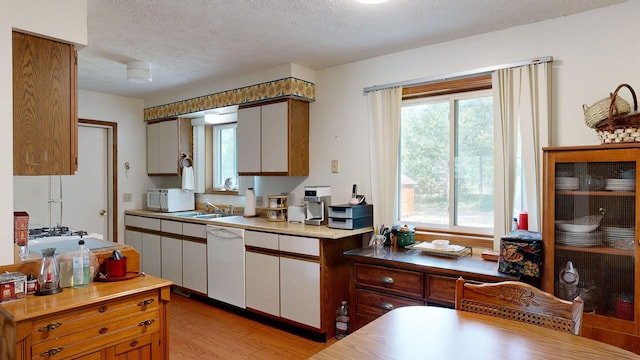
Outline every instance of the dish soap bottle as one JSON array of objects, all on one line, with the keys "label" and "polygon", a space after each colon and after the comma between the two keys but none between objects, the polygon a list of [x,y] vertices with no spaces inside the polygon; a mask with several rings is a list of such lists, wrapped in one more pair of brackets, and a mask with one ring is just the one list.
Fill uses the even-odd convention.
[{"label": "dish soap bottle", "polygon": [[73,273],[73,288],[80,288],[87,287],[91,282],[90,255],[90,251],[85,245],[85,241],[81,238],[78,243],[78,248],[75,250],[72,261]]},{"label": "dish soap bottle", "polygon": [[349,310],[347,302],[343,300],[340,307],[336,310],[336,324],[335,339],[339,340],[345,337],[349,334]]}]

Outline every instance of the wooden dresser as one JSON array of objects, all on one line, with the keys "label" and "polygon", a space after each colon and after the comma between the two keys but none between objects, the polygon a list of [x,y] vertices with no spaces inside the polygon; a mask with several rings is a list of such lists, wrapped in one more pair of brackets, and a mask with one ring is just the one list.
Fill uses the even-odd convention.
[{"label": "wooden dresser", "polygon": [[392,249],[386,248],[384,257],[375,256],[372,246],[344,252],[345,256],[353,261],[353,283],[351,301],[353,314],[351,324],[354,331],[395,308],[416,305],[435,305],[453,308],[455,304],[455,283],[457,278],[461,276],[470,281],[493,282],[517,279],[511,276],[497,272],[497,263],[483,260],[479,257],[465,257],[457,259],[429,256],[417,250]]},{"label": "wooden dresser", "polygon": [[122,281],[93,283],[89,287],[80,289],[66,288],[60,293],[47,296],[28,295],[26,299],[0,304],[0,321],[2,328],[2,336],[1,359],[168,359],[168,306],[171,282],[151,275]]}]

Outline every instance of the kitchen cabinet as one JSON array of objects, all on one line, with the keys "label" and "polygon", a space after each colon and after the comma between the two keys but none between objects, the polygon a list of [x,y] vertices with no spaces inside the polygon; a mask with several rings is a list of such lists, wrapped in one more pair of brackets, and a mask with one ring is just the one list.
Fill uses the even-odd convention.
[{"label": "kitchen cabinet", "polygon": [[181,175],[182,162],[187,162],[192,165],[189,161],[184,159],[184,155],[188,153],[189,159],[192,159],[192,133],[191,120],[182,118],[171,118],[147,123],[147,171],[148,175]]},{"label": "kitchen cabinet", "polygon": [[77,54],[73,45],[14,31],[12,34],[13,40],[13,171],[14,175],[73,175],[77,169],[77,123]]},{"label": "kitchen cabinet", "polygon": [[280,317],[280,262],[278,250],[279,248],[279,235],[252,231],[245,231],[245,271],[246,281],[245,285],[246,307],[267,314]]},{"label": "kitchen cabinet", "polygon": [[177,286],[189,291],[193,291],[203,295],[207,295],[207,262],[206,225],[190,223],[131,215],[125,215],[125,242],[136,249],[140,255],[142,272],[170,280]]},{"label": "kitchen cabinet", "polygon": [[168,359],[168,328],[167,321],[170,281],[150,276],[146,276],[119,282],[92,283],[89,289],[69,289],[53,296],[44,297],[30,296],[23,300],[4,304],[0,320],[3,324],[2,341],[5,345],[12,343],[16,346],[3,348],[3,359]]},{"label": "kitchen cabinet", "polygon": [[639,258],[638,238],[640,199],[637,195],[638,179],[636,172],[640,164],[640,146],[636,144],[617,144],[611,145],[544,148],[544,204],[543,219],[544,265],[542,283],[543,290],[568,300],[580,295],[585,303],[581,335],[631,350],[640,354],[640,308],[636,299],[640,299]]},{"label": "kitchen cabinet", "polygon": [[268,175],[283,176],[309,176],[309,104],[305,101],[288,99],[279,102],[240,108],[238,112],[237,134],[238,138],[238,171],[240,176]]}]

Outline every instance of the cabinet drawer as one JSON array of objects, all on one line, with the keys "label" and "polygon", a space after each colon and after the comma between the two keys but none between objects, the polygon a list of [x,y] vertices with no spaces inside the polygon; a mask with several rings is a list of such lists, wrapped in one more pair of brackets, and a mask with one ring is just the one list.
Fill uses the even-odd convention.
[{"label": "cabinet drawer", "polygon": [[451,277],[435,275],[427,275],[427,303],[431,302],[444,305],[455,306],[456,279]]},{"label": "cabinet drawer", "polygon": [[424,296],[424,277],[423,273],[414,271],[395,269],[378,266],[362,264],[356,264],[356,285],[369,288],[381,290],[385,292],[399,295],[422,299]]},{"label": "cabinet drawer", "polygon": [[152,338],[151,334],[147,334],[133,339],[129,339],[126,341],[115,346],[115,355],[120,356],[124,354],[133,350],[141,348],[147,346],[152,343]]},{"label": "cabinet drawer", "polygon": [[278,250],[278,234],[265,233],[252,231],[245,231],[245,245],[275,250]]},{"label": "cabinet drawer", "polygon": [[155,230],[160,231],[161,228],[160,223],[160,219],[150,218],[138,216],[126,215],[125,218],[125,225],[128,226],[134,227],[151,230]]},{"label": "cabinet drawer", "polygon": [[381,315],[396,308],[407,306],[419,306],[424,305],[424,301],[411,299],[378,292],[361,289],[358,289],[356,298],[357,304],[357,313],[367,313]]},{"label": "cabinet drawer", "polygon": [[295,236],[285,235],[279,235],[279,249],[282,251],[302,254],[314,256],[319,256],[319,239],[315,238],[311,238]]},{"label": "cabinet drawer", "polygon": [[159,306],[159,296],[158,292],[152,291],[131,297],[111,302],[101,304],[97,304],[72,311],[46,317],[34,322],[32,328],[32,339],[34,345],[48,340],[57,338],[84,331],[96,324],[100,324],[120,318],[126,318],[138,314],[150,313],[158,310]]},{"label": "cabinet drawer", "polygon": [[183,235],[198,238],[206,239],[206,225],[197,224],[189,223],[183,223],[182,225]]},{"label": "cabinet drawer", "polygon": [[183,223],[178,221],[165,220],[161,220],[161,230],[162,232],[180,235],[184,234],[183,233]]},{"label": "cabinet drawer", "polygon": [[94,322],[93,326],[89,326],[82,331],[40,342],[32,346],[32,359],[37,359],[45,357],[53,351],[59,358],[66,358],[93,349],[103,347],[109,344],[130,338],[159,331],[160,325],[159,310],[120,318],[110,321]]}]

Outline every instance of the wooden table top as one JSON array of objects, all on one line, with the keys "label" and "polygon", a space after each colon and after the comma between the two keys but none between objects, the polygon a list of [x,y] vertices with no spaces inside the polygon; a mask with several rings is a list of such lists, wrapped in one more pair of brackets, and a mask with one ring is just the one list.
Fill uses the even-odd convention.
[{"label": "wooden table top", "polygon": [[620,348],[583,337],[524,323],[456,310],[429,306],[414,306],[399,308],[391,311],[311,357],[310,359],[403,359],[456,360],[535,359],[556,360],[631,359],[640,360],[640,356]]}]

